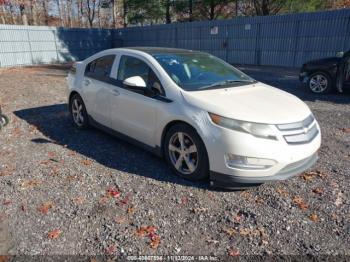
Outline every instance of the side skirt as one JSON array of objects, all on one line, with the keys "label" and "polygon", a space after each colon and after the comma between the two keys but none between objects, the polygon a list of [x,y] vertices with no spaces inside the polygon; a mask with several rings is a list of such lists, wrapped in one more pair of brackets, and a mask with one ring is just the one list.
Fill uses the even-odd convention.
[{"label": "side skirt", "polygon": [[112,135],[129,143],[142,148],[146,150],[159,157],[163,156],[161,148],[159,146],[153,147],[143,143],[133,138],[123,134],[110,128],[103,125],[94,120],[90,115],[89,118],[89,124],[94,127]]}]

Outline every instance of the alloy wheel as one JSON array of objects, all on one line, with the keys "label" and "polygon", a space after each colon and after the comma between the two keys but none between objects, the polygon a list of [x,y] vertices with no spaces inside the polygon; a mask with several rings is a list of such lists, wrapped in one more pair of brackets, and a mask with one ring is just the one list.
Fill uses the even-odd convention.
[{"label": "alloy wheel", "polygon": [[81,101],[78,100],[80,99],[75,98],[72,102],[72,113],[73,119],[76,125],[80,127],[83,126],[84,122],[83,109],[83,105]]},{"label": "alloy wheel", "polygon": [[312,76],[310,80],[309,85],[310,89],[315,93],[321,93],[325,91],[327,89],[328,85],[328,81],[326,77],[320,74],[318,74],[313,76]]},{"label": "alloy wheel", "polygon": [[183,132],[177,132],[172,135],[169,141],[168,147],[170,159],[172,164],[176,169],[176,170],[185,175],[191,174],[196,171],[198,164],[198,152],[197,147],[193,141],[193,139],[187,134]]}]

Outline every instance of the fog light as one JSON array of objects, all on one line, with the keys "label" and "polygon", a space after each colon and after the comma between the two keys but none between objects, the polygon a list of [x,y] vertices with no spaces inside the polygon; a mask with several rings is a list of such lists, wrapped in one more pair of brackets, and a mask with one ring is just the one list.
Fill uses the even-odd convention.
[{"label": "fog light", "polygon": [[257,158],[252,157],[242,156],[231,154],[226,154],[225,156],[226,164],[230,167],[234,168],[247,169],[267,169],[278,163],[276,161],[271,159]]}]

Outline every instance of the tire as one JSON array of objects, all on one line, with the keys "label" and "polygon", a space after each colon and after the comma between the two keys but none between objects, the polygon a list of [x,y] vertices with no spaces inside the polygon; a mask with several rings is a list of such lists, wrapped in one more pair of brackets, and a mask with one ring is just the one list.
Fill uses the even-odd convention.
[{"label": "tire", "polygon": [[331,92],[332,90],[332,79],[326,73],[322,72],[317,72],[310,75],[310,76],[307,84],[310,91],[315,94],[327,94]]},{"label": "tire", "polygon": [[7,116],[0,114],[0,129],[5,126],[9,123],[9,120]]},{"label": "tire", "polygon": [[74,94],[71,98],[69,107],[72,120],[75,127],[79,129],[86,129],[89,125],[88,115],[86,109],[85,105],[80,95],[78,94]]},{"label": "tire", "polygon": [[[207,152],[204,143],[195,130],[187,124],[176,124],[169,129],[165,136],[163,149],[166,161],[175,174],[183,178],[193,181],[201,180],[207,178],[209,174],[209,162]],[[180,138],[182,136],[183,146],[181,146]],[[178,167],[176,163],[180,163]]]}]

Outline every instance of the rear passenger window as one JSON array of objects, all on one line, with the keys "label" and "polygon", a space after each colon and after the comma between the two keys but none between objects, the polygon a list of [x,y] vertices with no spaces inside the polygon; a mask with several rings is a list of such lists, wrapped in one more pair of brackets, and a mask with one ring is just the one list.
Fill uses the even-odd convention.
[{"label": "rear passenger window", "polygon": [[107,55],[109,56],[104,56],[93,61],[88,64],[85,71],[85,76],[101,81],[105,82],[109,82],[110,76],[111,71],[115,57],[115,55]]}]

